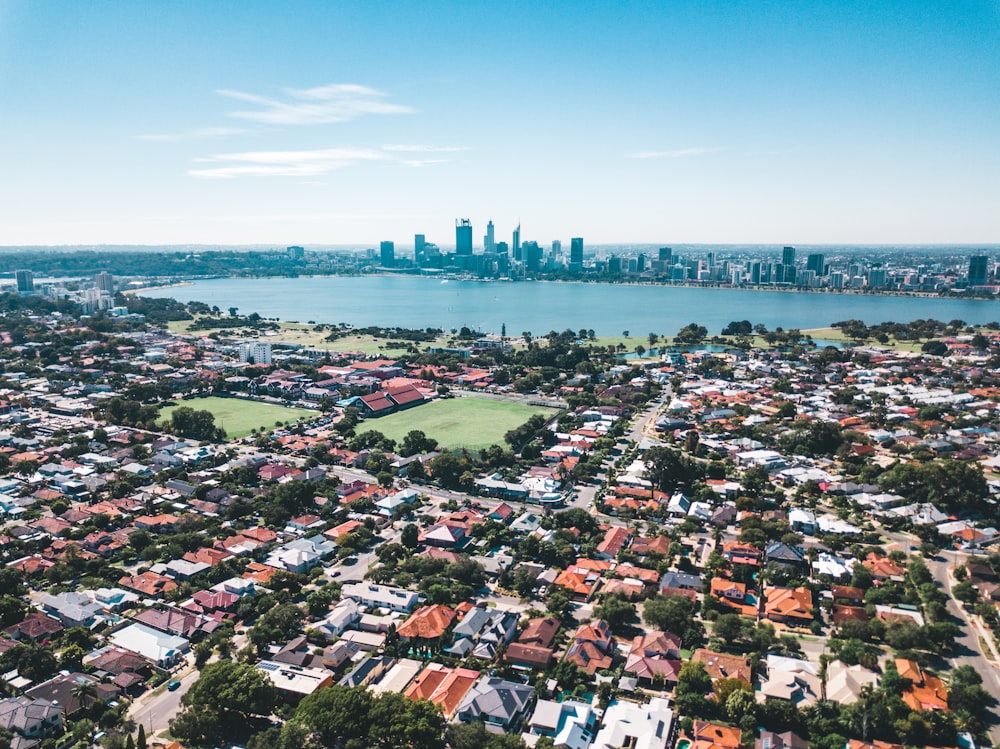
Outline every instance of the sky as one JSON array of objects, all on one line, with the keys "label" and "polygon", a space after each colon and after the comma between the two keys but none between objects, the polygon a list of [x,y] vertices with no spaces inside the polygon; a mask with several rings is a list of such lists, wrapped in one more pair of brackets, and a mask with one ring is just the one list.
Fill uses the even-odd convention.
[{"label": "sky", "polygon": [[1000,0],[745,0],[660,0],[656,2],[308,2],[137,2],[0,0],[0,245],[153,244],[376,245],[381,239],[412,247],[414,232],[444,247],[454,244],[454,219],[470,217],[478,246],[491,218],[502,241],[520,221],[523,238],[546,244],[580,235],[588,243],[983,244],[1000,242]]}]

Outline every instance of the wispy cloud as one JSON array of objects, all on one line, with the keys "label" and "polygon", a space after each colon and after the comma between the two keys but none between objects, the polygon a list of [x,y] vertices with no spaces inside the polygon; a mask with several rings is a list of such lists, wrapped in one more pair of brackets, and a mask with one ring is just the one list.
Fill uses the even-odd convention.
[{"label": "wispy cloud", "polygon": [[411,159],[409,160],[402,160],[398,162],[405,166],[417,168],[442,163],[447,163],[451,160],[445,159]]},{"label": "wispy cloud", "polygon": [[684,149],[657,151],[642,151],[629,154],[629,158],[642,159],[672,159],[699,156],[718,153],[720,149],[716,147],[697,147]]},{"label": "wispy cloud", "polygon": [[252,134],[260,131],[243,128],[221,127],[208,127],[179,133],[147,134],[135,136],[136,140],[159,142],[175,142],[226,137]]},{"label": "wispy cloud", "polygon": [[265,151],[222,154],[199,160],[220,165],[188,171],[189,175],[200,178],[228,179],[240,177],[278,176],[283,177],[313,177],[351,166],[359,162],[384,160],[388,158],[382,151],[368,148],[330,148],[324,149],[289,151]]},{"label": "wispy cloud", "polygon": [[382,150],[392,152],[417,153],[450,153],[464,151],[468,150],[468,147],[460,146],[410,145],[390,144],[392,145],[382,145]]},{"label": "wispy cloud", "polygon": [[423,219],[427,216],[423,214],[401,213],[385,214],[363,213],[283,213],[277,214],[227,215],[211,216],[205,220],[214,222],[261,223],[299,221],[356,221],[360,222]]},{"label": "wispy cloud", "polygon": [[284,89],[284,99],[267,97],[228,89],[217,90],[219,95],[256,105],[259,108],[229,112],[231,117],[274,125],[313,125],[348,121],[369,114],[402,114],[414,112],[411,107],[386,101],[387,93],[368,87],[355,84],[332,84],[324,86],[304,89]]}]

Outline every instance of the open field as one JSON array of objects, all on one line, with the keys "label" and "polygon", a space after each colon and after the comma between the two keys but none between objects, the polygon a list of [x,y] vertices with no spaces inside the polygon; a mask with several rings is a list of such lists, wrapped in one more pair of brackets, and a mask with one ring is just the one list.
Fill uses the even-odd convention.
[{"label": "open field", "polygon": [[[285,343],[338,352],[359,352],[369,355],[396,357],[406,352],[406,348],[395,346],[387,346],[387,339],[364,335],[345,336],[332,342],[325,340],[329,333],[327,329],[316,330],[316,326],[305,323],[281,322],[279,331],[268,331],[263,335],[249,328],[217,328],[223,336],[249,341],[266,341],[276,344]],[[192,321],[172,321],[167,323],[168,330],[177,333],[189,333]],[[203,335],[213,332],[212,329],[193,331]],[[431,344],[421,342],[417,347],[422,350]]]},{"label": "open field", "polygon": [[556,412],[552,409],[505,401],[498,401],[475,398],[457,398],[437,401],[376,419],[365,420],[358,428],[358,432],[376,430],[400,443],[408,432],[415,429],[423,431],[427,436],[437,440],[440,447],[457,448],[464,447],[470,450],[477,450],[495,444],[503,444],[503,437],[506,432],[519,426],[537,413],[552,417]]},{"label": "open field", "polygon": [[215,397],[209,397],[177,401],[175,405],[162,408],[159,415],[161,419],[169,419],[175,409],[185,406],[198,410],[206,410],[214,414],[216,426],[224,427],[230,439],[243,437],[251,433],[252,429],[273,429],[276,421],[293,421],[300,417],[316,416],[319,412],[300,408],[293,408],[243,399]]},{"label": "open field", "polygon": [[[886,345],[872,338],[865,342],[865,345],[891,349],[898,351],[919,352],[925,340],[918,343],[910,341],[899,341],[891,337]],[[826,327],[801,331],[810,335],[815,339],[849,343],[854,342],[848,337],[838,328]]]}]

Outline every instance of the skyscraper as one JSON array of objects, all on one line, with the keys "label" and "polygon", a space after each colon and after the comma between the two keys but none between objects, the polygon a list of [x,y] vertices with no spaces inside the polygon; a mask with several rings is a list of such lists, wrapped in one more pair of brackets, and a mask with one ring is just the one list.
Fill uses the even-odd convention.
[{"label": "skyscraper", "polygon": [[821,253],[808,254],[806,268],[808,270],[814,271],[817,277],[821,277],[825,275],[825,256]]},{"label": "skyscraper", "polygon": [[789,266],[794,266],[796,261],[796,248],[789,246],[784,246],[782,253],[782,265]]},{"label": "skyscraper", "polygon": [[672,248],[668,247],[662,247],[658,249],[658,262],[665,268],[670,267],[673,263]]},{"label": "skyscraper", "polygon": [[95,276],[95,285],[98,290],[109,293],[113,293],[114,287],[114,277],[109,273],[105,271],[102,271]]},{"label": "skyscraper", "polygon": [[525,266],[528,271],[539,271],[541,268],[542,250],[536,241],[526,241],[523,246],[523,251],[525,259]]},{"label": "skyscraper", "polygon": [[969,260],[968,281],[968,286],[983,286],[987,284],[988,278],[988,256],[980,255],[972,255]]},{"label": "skyscraper", "polygon": [[521,227],[519,223],[513,233],[512,244],[511,248],[512,256],[515,261],[522,261],[521,234]]},{"label": "skyscraper", "polygon": [[15,275],[18,294],[30,294],[34,292],[33,273],[31,270],[16,270]]},{"label": "skyscraper", "polygon": [[395,266],[394,247],[394,242],[390,241],[382,241],[380,244],[380,262],[382,267],[391,268]]},{"label": "skyscraper", "polygon": [[469,219],[465,218],[456,220],[456,255],[467,256],[473,254],[473,242],[472,225]]},{"label": "skyscraper", "polygon": [[496,252],[494,225],[491,219],[488,223],[486,234],[484,238],[484,251],[491,254]]},{"label": "skyscraper", "polygon": [[304,248],[300,246],[290,246],[285,249],[290,259],[296,260],[300,260],[304,258]]},{"label": "skyscraper", "polygon": [[415,261],[418,265],[426,260],[426,240],[424,234],[415,234],[414,251],[415,257]]},{"label": "skyscraper", "polygon": [[579,237],[571,238],[570,263],[571,267],[582,267],[584,247],[583,238]]}]

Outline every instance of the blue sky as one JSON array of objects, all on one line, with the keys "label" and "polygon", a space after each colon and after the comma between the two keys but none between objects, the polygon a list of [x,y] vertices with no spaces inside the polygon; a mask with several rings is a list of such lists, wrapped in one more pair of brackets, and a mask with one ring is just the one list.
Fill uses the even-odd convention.
[{"label": "blue sky", "polygon": [[454,243],[454,218],[471,217],[478,243],[491,217],[502,240],[520,219],[524,238],[546,242],[582,235],[588,243],[994,243],[1000,241],[1000,2],[881,0],[807,2],[679,0],[642,3],[302,2],[194,2],[148,3],[0,0],[0,245],[73,244],[374,244],[385,238],[409,246],[416,231],[444,246]]}]

